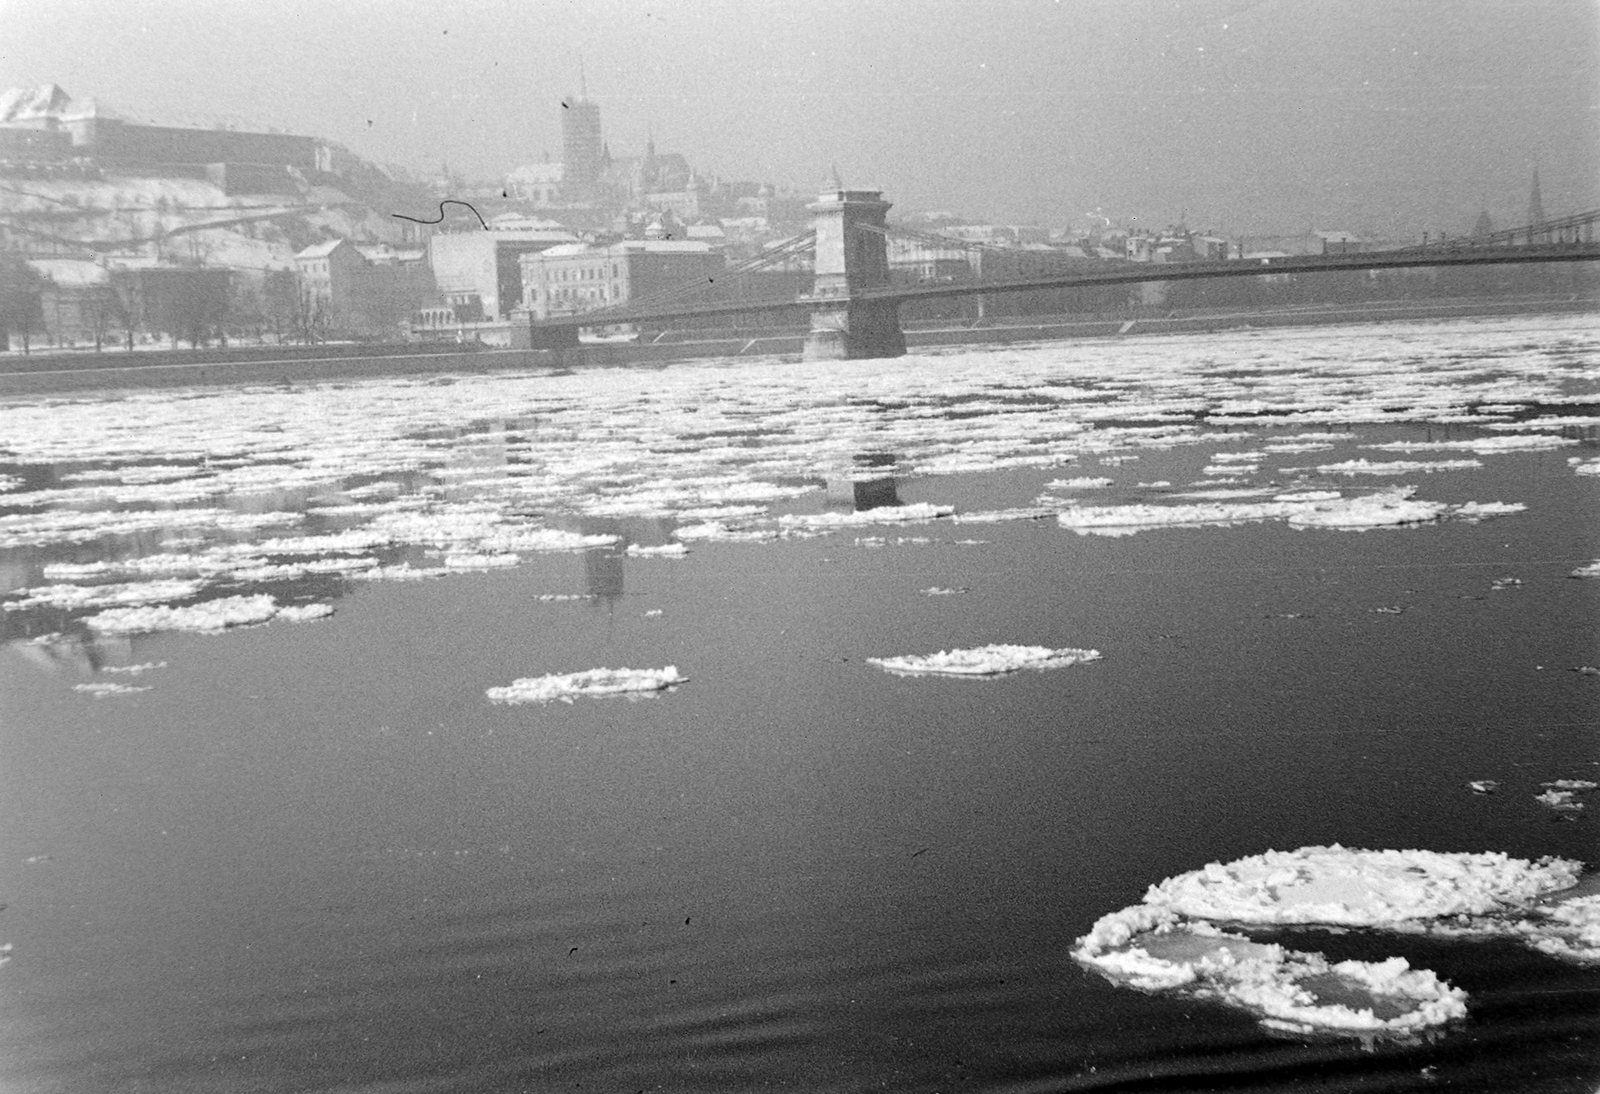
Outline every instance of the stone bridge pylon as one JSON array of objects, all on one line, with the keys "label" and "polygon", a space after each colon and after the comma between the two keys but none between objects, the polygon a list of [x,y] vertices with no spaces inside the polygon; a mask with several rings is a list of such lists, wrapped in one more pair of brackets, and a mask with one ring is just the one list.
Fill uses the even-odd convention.
[{"label": "stone bridge pylon", "polygon": [[805,299],[812,304],[811,327],[805,342],[803,357],[807,360],[879,358],[905,355],[906,345],[895,300],[861,299],[862,290],[887,288],[890,284],[885,217],[891,206],[877,190],[846,190],[835,173],[815,203],[809,205],[815,231],[815,280],[812,293]]}]

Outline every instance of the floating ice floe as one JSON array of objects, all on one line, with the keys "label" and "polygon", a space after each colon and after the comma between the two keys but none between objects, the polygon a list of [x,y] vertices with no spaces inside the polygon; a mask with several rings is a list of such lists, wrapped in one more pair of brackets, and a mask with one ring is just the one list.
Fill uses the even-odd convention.
[{"label": "floating ice floe", "polygon": [[1498,781],[1485,779],[1486,780],[1475,780],[1471,781],[1466,785],[1476,793],[1483,794],[1488,794],[1493,793],[1497,790],[1499,785]]},{"label": "floating ice floe", "polygon": [[678,539],[688,541],[745,542],[763,542],[777,539],[779,535],[777,531],[769,528],[735,529],[721,522],[714,521],[676,527],[671,534]]},{"label": "floating ice floe", "polygon": [[964,594],[969,590],[965,587],[929,587],[921,590],[922,594],[928,596],[951,596]]},{"label": "floating ice floe", "polygon": [[1532,434],[1524,436],[1491,436],[1449,441],[1397,441],[1362,446],[1373,451],[1470,451],[1481,454],[1487,454],[1542,451],[1579,444],[1577,440],[1549,434]]},{"label": "floating ice floe", "polygon": [[955,523],[998,523],[1041,519],[1052,516],[1059,512],[1061,507],[1057,505],[1049,506],[1040,505],[996,510],[977,511],[953,514],[950,519]]},{"label": "floating ice floe", "polygon": [[929,537],[916,536],[908,537],[893,537],[868,536],[857,537],[852,541],[855,546],[870,548],[882,548],[890,546],[914,546],[929,545],[936,542]]},{"label": "floating ice floe", "polygon": [[21,590],[17,599],[7,601],[0,607],[7,611],[23,610],[37,605],[69,610],[80,610],[97,607],[129,606],[185,599],[195,595],[203,586],[203,582],[192,580],[159,580],[150,582],[110,584],[91,586],[60,584]]},{"label": "floating ice floe", "polygon": [[1107,487],[1112,485],[1114,480],[1108,477],[1090,477],[1086,476],[1069,479],[1057,479],[1044,483],[1045,489],[1090,489]]},{"label": "floating ice floe", "polygon": [[487,569],[511,567],[516,566],[520,560],[516,553],[498,553],[496,554],[450,554],[445,556],[443,564],[447,569]]},{"label": "floating ice floe", "polygon": [[1075,945],[1074,958],[1115,982],[1151,991],[1173,991],[1215,999],[1253,1013],[1268,1027],[1301,1033],[1407,1036],[1466,1016],[1467,994],[1401,959],[1331,963],[1319,955],[1256,942],[1218,926],[1357,928],[1468,938],[1510,937],[1558,958],[1585,964],[1600,962],[1600,901],[1577,861],[1549,858],[1531,862],[1500,854],[1346,849],[1336,845],[1259,855],[1182,874],[1150,887],[1141,903],[1103,917]]},{"label": "floating ice floe", "polygon": [[1059,513],[1056,520],[1063,527],[1079,531],[1160,527],[1222,526],[1268,520],[1283,520],[1294,526],[1333,529],[1354,529],[1431,522],[1442,518],[1452,509],[1447,503],[1412,500],[1413,486],[1359,497],[1226,503],[1218,502],[1171,505],[1076,506]]},{"label": "floating ice floe", "polygon": [[906,505],[881,507],[851,512],[828,512],[812,514],[788,514],[778,517],[780,526],[830,530],[839,528],[868,526],[882,524],[924,523],[954,514],[954,506],[928,503],[916,503]]},{"label": "floating ice floe", "polygon": [[98,670],[103,673],[137,676],[147,672],[167,667],[167,661],[149,662],[124,666],[116,666],[104,665]]},{"label": "floating ice floe", "polygon": [[114,682],[95,682],[74,685],[73,690],[79,692],[89,694],[98,699],[119,695],[125,695],[144,692],[152,689],[147,686],[138,686],[126,685]]},{"label": "floating ice floe", "polygon": [[998,644],[981,647],[943,651],[931,654],[880,658],[866,658],[868,662],[896,675],[921,675],[992,676],[1024,670],[1045,670],[1102,659],[1098,650]]},{"label": "floating ice floe", "polygon": [[681,542],[650,546],[637,544],[630,544],[626,549],[626,554],[631,557],[662,558],[685,558],[689,553],[688,547]]},{"label": "floating ice floe", "polygon": [[1354,459],[1339,463],[1320,465],[1314,469],[1318,474],[1340,474],[1353,476],[1359,474],[1378,475],[1382,476],[1408,474],[1415,472],[1429,473],[1451,470],[1468,470],[1482,467],[1482,461],[1473,459],[1430,461],[1397,461],[1375,462],[1364,459]]},{"label": "floating ice floe", "polygon": [[506,704],[544,703],[554,700],[570,702],[576,697],[618,695],[641,697],[674,687],[688,680],[670,665],[660,669],[599,668],[570,674],[554,674],[538,677],[520,678],[503,687],[491,687],[485,691],[491,702]]},{"label": "floating ice floe", "polygon": [[1579,567],[1572,571],[1569,576],[1575,578],[1600,578],[1600,560],[1596,560]]},{"label": "floating ice floe", "polygon": [[280,606],[270,594],[219,598],[193,605],[174,607],[165,605],[111,609],[85,618],[84,623],[97,633],[107,635],[135,634],[163,631],[218,632],[229,628],[263,623],[275,618],[290,622],[323,618],[334,613],[331,605]]},{"label": "floating ice floe", "polygon": [[1335,501],[1342,497],[1341,491],[1331,490],[1305,490],[1274,494],[1272,500],[1282,502],[1318,502]]},{"label": "floating ice floe", "polygon": [[1593,459],[1585,461],[1574,458],[1568,461],[1573,467],[1575,473],[1581,475],[1600,475],[1600,458]]},{"label": "floating ice floe", "polygon": [[1455,507],[1452,514],[1455,518],[1471,523],[1475,523],[1488,518],[1526,511],[1527,507],[1524,503],[1483,502],[1466,502]]}]

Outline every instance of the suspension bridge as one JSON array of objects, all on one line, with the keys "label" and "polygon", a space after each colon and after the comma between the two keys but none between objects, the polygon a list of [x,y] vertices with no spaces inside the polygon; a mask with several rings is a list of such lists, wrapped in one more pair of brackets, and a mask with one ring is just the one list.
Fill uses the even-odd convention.
[{"label": "suspension bridge", "polygon": [[[890,274],[890,241],[947,252],[994,252],[1015,258],[1017,250],[887,224],[890,205],[877,190],[849,190],[836,182],[810,206],[813,227],[717,274],[673,285],[618,305],[531,320],[532,347],[557,350],[579,346],[579,329],[758,314],[811,316],[804,354],[807,359],[899,357],[907,350],[898,310],[906,302],[1053,289],[1079,289],[1156,282],[1416,268],[1600,261],[1600,243],[1593,239],[1600,209],[1474,237],[1447,238],[1403,248],[1324,254],[1166,262],[1089,260],[1031,275],[897,285]],[[759,273],[809,261],[814,271],[811,291],[790,298],[772,299],[742,291]]]}]

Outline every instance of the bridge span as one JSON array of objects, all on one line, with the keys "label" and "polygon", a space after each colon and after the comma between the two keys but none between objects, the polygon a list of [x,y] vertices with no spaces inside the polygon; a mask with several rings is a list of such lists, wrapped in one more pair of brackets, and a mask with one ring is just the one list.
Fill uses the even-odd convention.
[{"label": "bridge span", "polygon": [[[812,292],[790,299],[726,298],[729,281],[764,264],[761,258],[728,271],[719,298],[710,298],[711,278],[685,284],[625,304],[531,321],[533,348],[577,348],[579,329],[695,318],[758,314],[810,314],[811,324],[803,353],[807,359],[899,357],[907,350],[898,312],[901,303],[1027,291],[1211,279],[1400,269],[1600,261],[1600,244],[1593,237],[1600,210],[1504,231],[1485,237],[1442,240],[1420,246],[1365,252],[1165,263],[1108,260],[1048,275],[965,282],[907,285],[891,283],[887,241],[900,232],[885,221],[890,204],[875,190],[850,190],[840,186],[824,191],[812,205],[813,230],[780,245],[775,252],[787,259],[810,251],[816,273]],[[969,241],[907,232],[922,241],[970,249]]]}]

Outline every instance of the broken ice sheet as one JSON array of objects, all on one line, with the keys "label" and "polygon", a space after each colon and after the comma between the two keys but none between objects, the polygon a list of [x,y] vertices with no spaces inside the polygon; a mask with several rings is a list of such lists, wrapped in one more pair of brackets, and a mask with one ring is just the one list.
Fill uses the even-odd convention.
[{"label": "broken ice sheet", "polygon": [[1039,670],[1055,668],[1102,659],[1098,650],[1000,644],[992,644],[980,647],[942,651],[933,654],[880,658],[866,658],[868,662],[897,675],[931,675],[990,676],[1015,672],[1026,669]]},{"label": "broken ice sheet", "polygon": [[332,605],[320,604],[281,607],[271,595],[259,594],[252,596],[236,596],[220,598],[192,605],[176,607],[161,605],[145,607],[114,608],[85,618],[84,622],[91,630],[104,635],[122,635],[166,631],[214,633],[233,627],[264,623],[274,619],[290,622],[306,621],[333,615]]},{"label": "broken ice sheet", "polygon": [[1261,854],[1184,873],[1150,887],[1142,903],[1105,915],[1075,945],[1074,958],[1116,982],[1152,991],[1182,991],[1214,998],[1253,1013],[1267,1026],[1290,1031],[1403,1036],[1465,1016],[1467,996],[1424,969],[1412,970],[1403,959],[1330,965],[1320,956],[1262,944],[1223,931],[1219,925],[1364,928],[1467,938],[1510,938],[1561,959],[1583,964],[1600,963],[1600,895],[1579,862],[1551,857],[1532,862],[1496,853],[1444,853],[1416,850],[1358,850],[1335,845]]},{"label": "broken ice sheet", "polygon": [[1151,992],[1169,991],[1212,999],[1252,1013],[1268,1028],[1302,1034],[1318,1032],[1361,1036],[1408,1035],[1466,1017],[1467,995],[1425,969],[1412,970],[1404,958],[1394,957],[1382,962],[1346,961],[1333,964],[1320,955],[1257,942],[1202,921],[1187,921],[1165,909],[1139,905],[1103,917],[1087,935],[1077,940],[1074,958],[1112,981]]},{"label": "broken ice sheet", "polygon": [[520,678],[505,686],[485,689],[490,702],[505,704],[545,703],[555,700],[571,703],[575,697],[621,695],[631,698],[645,697],[662,690],[668,690],[687,681],[674,665],[659,669],[599,668],[568,674],[553,674],[537,677]]}]

